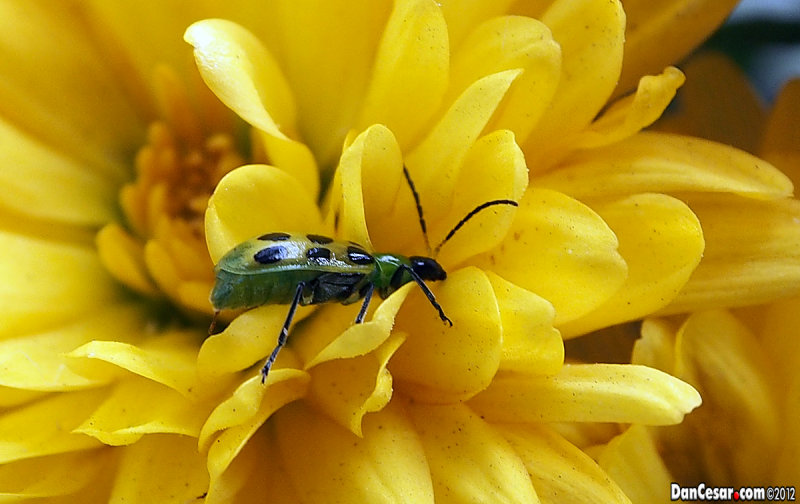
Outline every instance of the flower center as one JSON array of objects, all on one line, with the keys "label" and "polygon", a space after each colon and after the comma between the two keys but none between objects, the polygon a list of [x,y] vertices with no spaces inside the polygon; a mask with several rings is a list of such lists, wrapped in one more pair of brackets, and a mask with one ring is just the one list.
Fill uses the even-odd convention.
[{"label": "flower center", "polygon": [[123,187],[118,195],[125,223],[109,223],[98,233],[97,244],[101,259],[109,272],[123,284],[148,297],[167,298],[176,305],[191,312],[211,312],[208,296],[213,282],[213,266],[206,248],[204,228],[204,215],[209,197],[222,177],[233,169],[245,163],[245,157],[238,152],[232,132],[221,132],[214,126],[202,124],[195,113],[185,90],[174,77],[158,81],[163,99],[163,118],[150,123],[145,143],[135,157],[135,179]]}]

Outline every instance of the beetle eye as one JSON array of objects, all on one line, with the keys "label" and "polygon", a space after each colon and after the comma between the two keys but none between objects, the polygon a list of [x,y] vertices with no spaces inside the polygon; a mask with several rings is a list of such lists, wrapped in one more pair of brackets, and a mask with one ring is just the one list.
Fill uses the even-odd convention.
[{"label": "beetle eye", "polygon": [[424,280],[436,281],[445,280],[447,275],[445,271],[440,264],[431,258],[419,256],[413,256],[409,258],[412,269],[418,276]]}]

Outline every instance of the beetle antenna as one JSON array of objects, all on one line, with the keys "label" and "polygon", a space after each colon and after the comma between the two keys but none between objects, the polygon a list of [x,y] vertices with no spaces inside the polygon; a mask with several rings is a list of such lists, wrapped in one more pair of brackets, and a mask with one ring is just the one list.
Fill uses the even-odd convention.
[{"label": "beetle antenna", "polygon": [[442,246],[453,237],[456,232],[467,222],[478,213],[492,206],[499,205],[508,205],[516,207],[519,206],[517,202],[513,200],[503,199],[499,199],[486,202],[478,206],[470,212],[455,225],[445,237],[436,247],[434,250],[434,254],[438,254]]},{"label": "beetle antenna", "polygon": [[419,195],[412,180],[409,172],[405,164],[403,166],[403,172],[413,196],[415,202],[420,224],[428,254],[430,255],[431,249],[427,232],[427,225],[423,213],[423,209],[421,204]]}]

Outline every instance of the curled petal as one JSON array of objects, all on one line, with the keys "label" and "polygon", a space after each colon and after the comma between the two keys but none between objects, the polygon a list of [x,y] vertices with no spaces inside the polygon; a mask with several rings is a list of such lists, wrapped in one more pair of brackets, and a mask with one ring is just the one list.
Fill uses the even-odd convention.
[{"label": "curled petal", "polygon": [[[373,249],[368,230],[366,208],[369,204],[370,216],[374,219],[383,216],[391,210],[399,188],[400,179],[401,153],[392,132],[382,125],[373,125],[359,135],[343,151],[328,198],[333,207],[328,211],[328,217],[334,219],[330,227],[337,227],[337,235],[365,246],[369,249]],[[364,194],[365,186],[369,192]]]},{"label": "curled petal", "polygon": [[[380,303],[369,320],[360,324],[352,324],[352,319],[348,318],[351,324],[347,329],[340,333],[314,356],[305,363],[307,369],[322,363],[336,359],[345,359],[365,355],[384,343],[389,337],[394,324],[396,315],[413,286],[412,284],[408,284],[392,294],[384,301]],[[307,354],[311,344],[310,338],[314,338],[315,333],[320,333],[319,328],[326,327],[315,321],[302,331],[307,335],[303,339],[303,354]],[[335,306],[330,309],[336,309],[341,307]]]},{"label": "curled petal", "polygon": [[555,312],[551,304],[534,294],[507,281],[491,272],[486,272],[499,305],[503,334],[501,370],[525,372],[549,375],[556,374],[561,368],[564,358],[564,346],[559,331],[552,326]]},{"label": "curled petal", "polygon": [[626,431],[615,438],[600,452],[598,463],[613,480],[624,490],[626,495],[630,497],[632,502],[648,502],[652,497],[664,491],[675,479],[666,467],[658,448],[649,433],[647,427],[640,425],[632,425]]},{"label": "curled petal", "polygon": [[574,153],[566,161],[568,169],[553,171],[535,179],[538,185],[559,190],[578,198],[621,195],[642,192],[682,192],[733,193],[760,199],[790,196],[793,189],[791,181],[783,174],[768,163],[743,151],[724,145],[697,138],[649,132],[643,132],[609,146]]},{"label": "curled petal", "polygon": [[431,0],[408,0],[395,2],[393,11],[384,29],[371,79],[358,123],[362,128],[375,123],[383,124],[393,131],[402,146],[407,146],[415,139],[437,109],[441,101],[448,82],[449,60],[448,29],[438,4]]},{"label": "curled petal", "polygon": [[[266,357],[275,347],[289,308],[285,305],[266,305],[248,311],[238,316],[220,333],[208,337],[203,344],[197,357],[197,369],[202,383],[213,383],[225,375],[237,372],[249,367],[255,362]],[[276,362],[276,367],[281,367],[287,364],[297,364],[291,349],[287,347],[281,351]],[[294,323],[298,322],[311,312],[300,307],[295,315]],[[290,343],[294,331],[290,328]]]},{"label": "curled petal", "polygon": [[99,257],[103,264],[109,272],[124,285],[130,286],[137,291],[146,295],[157,296],[159,287],[155,284],[148,271],[148,266],[145,261],[144,250],[141,242],[129,235],[119,224],[111,223],[103,227],[96,235],[96,240]]},{"label": "curled petal", "polygon": [[672,313],[726,306],[736,306],[762,303],[778,298],[797,294],[800,283],[800,238],[797,233],[800,216],[800,202],[793,199],[763,201],[719,195],[703,195],[690,198],[689,205],[702,223],[706,247],[702,261],[678,296],[661,312]]},{"label": "curled petal", "polygon": [[586,130],[580,133],[575,145],[579,148],[593,148],[614,143],[633,135],[654,122],[658,119],[675,96],[677,90],[685,80],[683,73],[675,67],[668,67],[662,74],[642,77],[634,95],[618,101]]},{"label": "curled petal", "polygon": [[637,194],[624,199],[602,205],[597,210],[604,220],[614,231],[620,243],[619,251],[625,259],[628,269],[628,275],[623,285],[596,310],[576,320],[559,327],[565,337],[585,334],[592,330],[645,316],[665,306],[678,295],[701,260],[704,248],[703,234],[699,220],[683,202],[664,194]]},{"label": "curled petal", "polygon": [[442,323],[435,310],[421,292],[414,292],[405,304],[397,322],[398,329],[408,333],[408,338],[391,361],[390,368],[397,381],[397,388],[421,400],[436,402],[447,402],[464,399],[472,396],[489,385],[498,368],[502,353],[502,333],[499,310],[492,286],[484,272],[474,267],[468,267],[452,273],[436,292],[436,299],[453,323],[452,327]]},{"label": "curled petal", "polygon": [[419,434],[429,464],[437,501],[452,502],[526,502],[535,503],[539,501],[526,469],[516,452],[494,428],[462,404],[434,405],[416,403],[409,406],[409,412]]},{"label": "curled petal", "polygon": [[666,425],[680,423],[685,415],[701,404],[700,395],[693,387],[663,372],[642,366],[632,365],[593,364],[589,365],[565,365],[559,374],[545,377],[506,373],[500,374],[494,379],[490,387],[468,402],[482,416],[493,421],[510,422],[549,422],[562,421],[638,423],[648,425]]},{"label": "curled petal", "polygon": [[109,502],[193,502],[208,489],[209,477],[204,465],[202,455],[197,452],[193,439],[185,436],[167,435],[155,435],[146,437],[125,449],[121,455],[118,471],[119,477],[115,479]]},{"label": "curled petal", "polygon": [[208,450],[207,459],[208,471],[211,477],[212,486],[227,469],[243,448],[268,418],[291,402],[305,395],[309,379],[307,373],[290,369],[274,369],[270,374],[266,384],[261,384],[261,376],[254,376],[245,382],[227,399],[217,406],[203,426],[199,436],[199,446],[201,451]]},{"label": "curled petal", "polygon": [[468,87],[458,98],[425,138],[406,158],[407,165],[419,192],[427,215],[432,220],[437,220],[451,205],[453,187],[465,156],[472,145],[483,132],[511,85],[521,75],[521,70],[514,69],[500,72],[481,78]]},{"label": "curled petal", "polygon": [[275,434],[286,471],[301,501],[305,503],[354,502],[387,503],[408,502],[433,504],[434,497],[426,454],[411,424],[400,409],[392,406],[365,418],[364,423],[364,437],[360,438],[316,413],[300,401],[282,409],[275,415]]},{"label": "curled petal", "polygon": [[536,19],[520,16],[499,16],[483,22],[472,31],[454,55],[450,92],[460,92],[473,82],[484,76],[501,71],[518,68],[523,69],[523,74],[516,80],[490,124],[487,130],[504,129],[511,130],[520,142],[525,140],[548,106],[557,88],[561,71],[561,49],[553,39],[548,27]]},{"label": "curled petal", "polygon": [[737,0],[670,0],[654,2],[649,0],[625,0],[625,10],[629,21],[626,33],[624,63],[618,89],[619,94],[631,90],[641,76],[658,71],[665,66],[681,60],[723,22],[737,3]]},{"label": "curled petal", "polygon": [[[780,414],[773,388],[772,365],[764,351],[762,342],[740,321],[726,311],[709,311],[692,314],[678,332],[676,342],[676,374],[694,384],[704,397],[704,405],[687,421],[701,423],[703,427],[692,429],[696,431],[725,432],[725,435],[716,436],[709,443],[707,456],[711,467],[727,468],[735,475],[753,475],[758,478],[769,478],[770,469],[757,454],[773,453],[784,440],[780,436]],[[725,431],[719,430],[724,425],[730,425],[733,418],[738,428]]]},{"label": "curled petal", "polygon": [[334,420],[358,436],[362,436],[362,420],[367,413],[379,411],[387,405],[392,396],[392,377],[386,368],[388,361],[405,339],[401,334],[394,334],[373,352],[362,356],[348,359],[341,359],[321,364],[314,369],[310,392],[308,400]]},{"label": "curled petal", "polygon": [[561,75],[556,92],[550,106],[522,146],[532,170],[537,170],[540,165],[546,167],[552,165],[552,159],[572,142],[576,133],[582,130],[591,122],[606,103],[616,84],[621,69],[625,28],[625,14],[620,1],[592,0],[557,0],[551,4],[540,19],[551,29],[554,39],[561,47],[562,56]]},{"label": "curled petal", "polygon": [[223,255],[241,242],[267,232],[279,231],[292,232],[323,232],[318,209],[311,195],[297,179],[273,167],[265,165],[246,165],[230,172],[221,180],[209,201],[209,206],[205,216],[206,238],[211,256],[215,264]]},{"label": "curled petal", "polygon": [[[453,192],[453,202],[448,213],[430,225],[430,236],[434,238],[434,243],[442,243],[454,227],[479,206],[492,200],[505,200],[518,201],[524,193],[528,183],[528,175],[523,154],[514,140],[514,135],[508,130],[499,130],[488,134],[478,139],[469,150],[460,170]],[[491,249],[501,241],[512,224],[515,211],[512,206],[495,206],[477,213],[442,246],[438,259],[443,264],[457,264],[467,258]],[[434,254],[439,250],[437,245]]]},{"label": "curled petal", "polygon": [[95,359],[109,363],[169,387],[182,394],[188,395],[195,382],[195,369],[196,347],[193,341],[196,335],[183,333],[165,333],[161,338],[150,340],[148,346],[137,346],[117,341],[92,341],[70,352],[67,356],[75,358]]},{"label": "curled petal", "polygon": [[219,99],[246,121],[263,132],[267,152],[275,164],[290,173],[302,182],[308,193],[315,196],[319,190],[318,175],[313,157],[306,146],[289,138],[295,136],[295,106],[291,90],[274,58],[255,36],[239,25],[230,21],[218,19],[207,19],[193,24],[185,31],[184,39],[194,46],[195,59],[203,79]]},{"label": "curled petal", "polygon": [[497,429],[518,454],[531,477],[535,490],[543,502],[597,503],[601,502],[626,504],[630,502],[622,491],[588,455],[548,427],[543,425],[523,424],[498,425]]},{"label": "curled petal", "polygon": [[199,433],[203,418],[211,408],[210,404],[198,404],[183,397],[173,390],[156,383],[140,379],[130,379],[116,385],[110,396],[80,425],[72,432],[87,434],[110,446],[129,445],[139,442],[145,434],[171,433],[194,437]]},{"label": "curled petal", "polygon": [[224,103],[249,123],[274,136],[284,137],[279,128],[287,128],[290,132],[294,130],[295,112],[294,99],[289,85],[272,55],[253,34],[234,22],[220,19],[207,19],[193,24],[187,28],[184,39],[193,46],[196,62],[205,82]]},{"label": "curled petal", "polygon": [[617,250],[618,242],[612,230],[594,211],[576,200],[551,190],[532,188],[522,198],[513,223],[504,240],[492,250],[470,261],[480,268],[494,272],[511,282],[532,292],[549,301],[555,309],[557,326],[579,317],[598,307],[622,285],[627,275],[627,266]]}]

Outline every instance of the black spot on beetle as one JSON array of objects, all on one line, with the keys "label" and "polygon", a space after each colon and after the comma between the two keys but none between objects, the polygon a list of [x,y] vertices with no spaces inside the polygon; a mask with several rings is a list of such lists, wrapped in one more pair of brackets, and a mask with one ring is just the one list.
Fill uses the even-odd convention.
[{"label": "black spot on beetle", "polygon": [[255,261],[262,264],[271,264],[276,263],[288,257],[288,250],[286,247],[279,245],[275,245],[259,250],[254,256]]},{"label": "black spot on beetle", "polygon": [[358,247],[352,246],[348,246],[347,251],[347,256],[350,261],[355,264],[362,265],[370,264],[374,262],[374,258],[364,250]]},{"label": "black spot on beetle", "polygon": [[306,253],[306,257],[309,259],[316,259],[331,260],[331,250],[324,247],[316,247],[309,249]]},{"label": "black spot on beetle", "polygon": [[333,239],[329,237],[321,235],[313,234],[308,234],[307,237],[311,242],[318,244],[323,244],[321,245],[327,244],[333,242]]},{"label": "black spot on beetle", "polygon": [[291,238],[288,233],[278,232],[274,232],[272,233],[268,233],[258,237],[258,240],[265,241],[285,241]]}]

